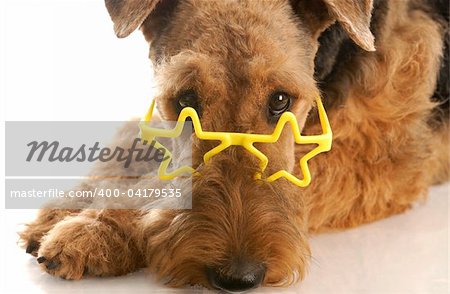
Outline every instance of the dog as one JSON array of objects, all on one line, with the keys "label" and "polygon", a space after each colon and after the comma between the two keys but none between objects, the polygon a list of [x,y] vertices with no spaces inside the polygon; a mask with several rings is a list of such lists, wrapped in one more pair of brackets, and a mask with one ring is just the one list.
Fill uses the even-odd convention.
[{"label": "dog", "polygon": [[[157,85],[157,108],[163,120],[176,120],[181,109],[187,106],[197,109],[204,130],[267,134],[271,132],[282,113],[290,111],[295,114],[304,134],[316,134],[320,128],[314,103],[315,94],[320,92],[331,122],[334,138],[332,151],[315,157],[309,164],[314,179],[309,187],[299,188],[283,178],[274,182],[258,181],[252,178],[259,166],[254,157],[242,148],[234,146],[223,151],[206,164],[201,164],[203,154],[212,148],[210,143],[197,140],[193,145],[193,165],[204,175],[193,178],[192,210],[140,210],[44,209],[20,234],[26,252],[34,255],[44,271],[68,279],[80,279],[85,275],[107,276],[122,275],[146,266],[154,276],[175,287],[196,284],[227,291],[243,291],[260,286],[286,286],[304,278],[311,255],[307,236],[320,232],[350,228],[404,212],[415,202],[426,197],[429,186],[449,180],[449,151],[448,0],[263,0],[231,0],[217,1],[195,0],[106,0],[106,6],[112,19],[116,35],[122,39],[139,28],[150,45],[150,56]],[[289,132],[284,132],[275,144],[262,144],[257,147],[269,157],[268,175],[283,168],[297,174],[296,159],[309,150],[311,146],[297,146]],[[122,135],[132,137],[136,131],[130,126]]]}]

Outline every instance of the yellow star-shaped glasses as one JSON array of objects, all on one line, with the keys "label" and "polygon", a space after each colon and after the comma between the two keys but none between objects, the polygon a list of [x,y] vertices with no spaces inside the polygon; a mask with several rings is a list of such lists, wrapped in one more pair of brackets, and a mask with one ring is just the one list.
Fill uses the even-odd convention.
[{"label": "yellow star-shaped glasses", "polygon": [[[221,142],[219,145],[204,154],[204,162],[207,163],[211,158],[232,145],[241,146],[257,157],[260,161],[260,167],[261,171],[255,175],[255,179],[261,179],[261,175],[268,165],[268,158],[260,151],[254,147],[255,143],[275,143],[279,138],[285,125],[290,123],[296,144],[317,144],[316,147],[300,158],[300,166],[304,179],[300,179],[285,170],[279,170],[263,180],[271,182],[283,177],[300,187],[305,187],[309,185],[311,181],[311,176],[307,161],[319,154],[330,150],[332,143],[332,133],[328,118],[319,95],[317,96],[316,101],[322,131],[322,135],[314,135],[302,136],[295,115],[291,112],[286,112],[280,117],[272,134],[253,134],[229,132],[212,132],[203,130],[197,113],[194,108],[188,107],[182,109],[175,127],[169,130],[151,127],[148,123],[152,117],[155,103],[154,99],[144,119],[139,125],[141,132],[141,138],[148,141],[152,141],[157,137],[174,138],[180,136],[183,130],[184,124],[187,118],[191,118],[195,134],[200,140],[212,140]],[[186,166],[181,167],[171,172],[166,172],[172,157],[170,151],[157,141],[155,140],[155,148],[163,148],[165,151],[165,158],[167,159],[162,161],[158,171],[159,179],[169,180],[185,173],[192,173],[196,172],[192,167]]]}]

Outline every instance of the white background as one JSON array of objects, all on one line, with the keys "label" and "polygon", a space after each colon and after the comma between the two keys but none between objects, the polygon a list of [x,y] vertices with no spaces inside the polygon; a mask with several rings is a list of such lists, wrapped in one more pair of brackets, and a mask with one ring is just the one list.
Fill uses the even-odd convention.
[{"label": "white background", "polygon": [[[0,113],[1,117],[0,142],[4,139],[4,120],[123,120],[142,115],[148,106],[152,95],[151,67],[148,58],[148,47],[140,33],[136,32],[126,39],[116,39],[112,29],[112,24],[101,0],[81,1],[60,0],[48,1],[0,0]],[[449,184],[432,188],[429,201],[404,214],[344,232],[320,235],[312,238],[313,258],[309,274],[304,282],[287,289],[258,289],[256,293],[448,293],[448,282]],[[20,225],[33,217],[35,211],[1,209],[1,268],[0,279],[3,293],[70,292],[84,292],[185,293],[207,292],[202,289],[167,289],[142,272],[118,278],[90,279],[77,282],[67,281],[52,277],[40,271],[35,260],[16,246],[17,235]],[[4,177],[4,145],[0,143],[0,177]],[[0,181],[0,191],[4,191],[4,182]]]}]

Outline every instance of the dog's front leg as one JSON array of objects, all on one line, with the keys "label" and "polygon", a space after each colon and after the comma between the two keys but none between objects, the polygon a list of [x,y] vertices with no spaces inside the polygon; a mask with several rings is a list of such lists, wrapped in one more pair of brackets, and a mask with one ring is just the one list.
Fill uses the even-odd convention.
[{"label": "dog's front leg", "polygon": [[86,274],[100,276],[122,275],[136,270],[142,266],[142,253],[137,238],[137,228],[138,210],[94,210],[88,209],[75,216],[69,216],[55,225],[43,238],[38,253],[38,261],[43,269],[53,275],[68,279],[80,279]]},{"label": "dog's front leg", "polygon": [[81,279],[85,274],[99,276],[121,275],[134,271],[143,266],[142,262],[144,259],[137,239],[139,211],[135,210],[95,210],[87,209],[74,216],[69,216],[55,225],[42,239],[37,260],[45,271],[53,275],[68,279]]},{"label": "dog's front leg", "polygon": [[41,241],[44,235],[48,233],[58,222],[62,220],[66,217],[72,215],[77,215],[80,210],[78,209],[40,209],[36,219],[32,222],[26,225],[25,229],[18,233],[20,237],[21,241],[20,242],[22,246],[26,251],[28,253],[32,255],[37,256],[37,252],[40,246]]}]

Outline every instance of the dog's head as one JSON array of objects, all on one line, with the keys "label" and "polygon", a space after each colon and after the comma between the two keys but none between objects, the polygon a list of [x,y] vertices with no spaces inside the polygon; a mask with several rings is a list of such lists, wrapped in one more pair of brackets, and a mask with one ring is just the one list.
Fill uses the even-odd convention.
[{"label": "dog's head", "polygon": [[[272,132],[279,116],[286,111],[294,112],[302,128],[312,107],[315,96],[319,92],[314,81],[314,60],[318,45],[317,39],[328,26],[338,20],[353,41],[365,50],[374,50],[374,39],[369,29],[372,5],[372,0],[232,0],[218,1],[196,0],[105,0],[113,21],[116,34],[124,38],[139,27],[150,44],[150,57],[153,63],[159,93],[157,99],[158,109],[164,119],[176,120],[182,108],[188,106],[197,109],[204,130],[267,134]],[[209,143],[196,141],[193,150],[194,164],[203,174],[193,180],[193,209],[186,211],[164,211],[152,212],[147,216],[148,260],[153,270],[173,285],[198,284],[233,291],[240,291],[260,285],[285,285],[303,277],[310,253],[306,238],[307,222],[300,188],[283,179],[272,183],[254,180],[253,176],[258,169],[258,161],[241,147],[229,148],[213,158],[208,164],[202,165],[202,155],[214,146]],[[269,157],[269,164],[266,170],[268,174],[283,169],[293,172],[295,160],[294,140],[290,131],[285,130],[277,143],[255,146]]]}]

